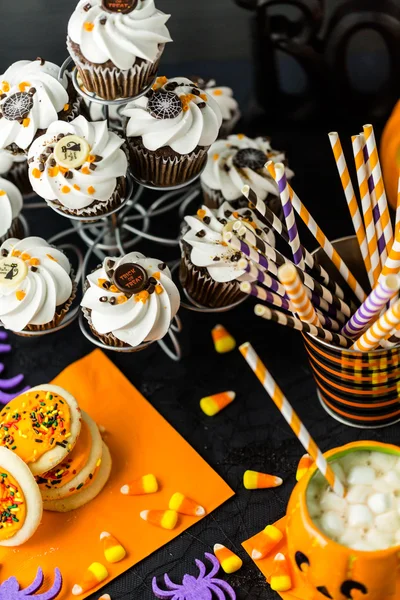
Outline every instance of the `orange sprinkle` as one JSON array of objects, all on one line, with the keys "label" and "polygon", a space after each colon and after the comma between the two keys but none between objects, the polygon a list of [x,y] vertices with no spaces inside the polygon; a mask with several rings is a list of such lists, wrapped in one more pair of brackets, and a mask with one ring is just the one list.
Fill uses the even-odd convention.
[{"label": "orange sprinkle", "polygon": [[2,84],[2,88],[3,92],[7,93],[8,91],[9,93],[10,87],[10,86],[8,82],[7,81],[3,81]]},{"label": "orange sprinkle", "polygon": [[40,264],[40,260],[37,258],[31,258],[29,262],[30,265],[32,266],[36,266]]},{"label": "orange sprinkle", "polygon": [[243,134],[237,134],[238,139],[244,139],[245,137],[245,135]]},{"label": "orange sprinkle", "polygon": [[29,118],[25,118],[24,120],[23,118],[23,127],[27,128],[28,127],[30,123],[30,119]]},{"label": "orange sprinkle", "polygon": [[168,80],[167,77],[163,76],[159,77],[158,77],[153,85],[153,88],[154,90],[159,88],[166,84]]},{"label": "orange sprinkle", "polygon": [[86,31],[91,32],[94,28],[94,24],[90,22],[85,22],[83,26]]},{"label": "orange sprinkle", "polygon": [[90,195],[94,194],[96,190],[95,189],[93,186],[89,186],[87,190],[87,191]]},{"label": "orange sprinkle", "polygon": [[20,258],[25,261],[25,260],[29,260],[31,257],[28,253],[24,252],[22,253]]},{"label": "orange sprinkle", "polygon": [[127,302],[128,299],[127,298],[125,295],[122,295],[117,297],[117,304],[121,304]]},{"label": "orange sprinkle", "polygon": [[90,175],[91,172],[89,168],[85,166],[85,167],[82,168],[81,171],[83,174]]},{"label": "orange sprinkle", "polygon": [[109,289],[110,292],[117,293],[119,292],[119,290],[115,285],[111,285]]},{"label": "orange sprinkle", "polygon": [[52,177],[56,177],[59,173],[59,167],[57,166],[53,167],[49,167],[48,172],[49,176]]},{"label": "orange sprinkle", "polygon": [[73,186],[75,190],[80,191],[81,187],[76,184],[73,185]]},{"label": "orange sprinkle", "polygon": [[226,242],[222,241],[221,240],[220,245],[221,245],[225,247],[227,247],[228,244]]},{"label": "orange sprinkle", "polygon": [[64,110],[65,112],[69,110],[70,106],[68,103],[64,105]]},{"label": "orange sprinkle", "polygon": [[164,292],[163,287],[159,284],[155,287],[155,291],[158,295]]},{"label": "orange sprinkle", "polygon": [[186,112],[189,110],[189,105],[185,104],[184,106],[183,104],[183,111]]},{"label": "orange sprinkle", "polygon": [[139,293],[135,295],[135,301],[137,302],[141,301],[143,304],[147,301],[149,297],[149,293],[145,290],[144,290]]},{"label": "orange sprinkle", "polygon": [[28,82],[21,82],[18,86],[20,92],[25,92],[25,91],[27,87],[31,87],[31,84]]},{"label": "orange sprinkle", "polygon": [[49,258],[49,259],[55,261],[53,262],[58,262],[52,255],[48,254],[45,255]]},{"label": "orange sprinkle", "polygon": [[200,98],[205,102],[209,101],[208,100],[208,99],[207,95],[203,93],[204,94],[200,94]]},{"label": "orange sprinkle", "polygon": [[66,194],[70,193],[71,189],[69,186],[64,186],[61,188],[61,192],[65,194]]},{"label": "orange sprinkle", "polygon": [[101,278],[99,278],[98,281],[98,286],[103,287],[103,284],[107,282],[108,280]]},{"label": "orange sprinkle", "polygon": [[212,92],[213,94],[213,95],[217,96],[221,96],[223,94],[222,90],[218,89],[217,89]]},{"label": "orange sprinkle", "polygon": [[219,154],[217,153],[216,152],[213,156],[213,160],[216,161],[219,159]]},{"label": "orange sprinkle", "polygon": [[60,172],[64,174],[68,172],[69,170],[70,169],[60,166],[59,167]]},{"label": "orange sprinkle", "polygon": [[93,163],[95,161],[96,157],[97,156],[93,155],[89,154],[87,158],[87,161],[91,163]]},{"label": "orange sprinkle", "polygon": [[21,253],[21,252],[17,250],[13,250],[11,254],[13,255],[11,256],[19,257]]},{"label": "orange sprinkle", "polygon": [[17,300],[21,301],[25,298],[26,294],[24,291],[18,291],[17,290],[16,295]]},{"label": "orange sprinkle", "polygon": [[206,215],[206,211],[203,209],[199,209],[197,212],[197,216],[201,219],[203,219]]},{"label": "orange sprinkle", "polygon": [[4,190],[0,190],[0,196],[2,196],[6,195],[6,192]]},{"label": "orange sprinkle", "polygon": [[32,172],[33,177],[36,179],[40,179],[42,175],[40,171],[38,170],[40,169],[33,169]]},{"label": "orange sprinkle", "polygon": [[235,210],[232,214],[232,215],[235,219],[239,219],[239,213],[236,211]]},{"label": "orange sprinkle", "polygon": [[160,273],[159,271],[154,273],[153,272],[152,277],[153,277],[158,280],[160,280]]}]

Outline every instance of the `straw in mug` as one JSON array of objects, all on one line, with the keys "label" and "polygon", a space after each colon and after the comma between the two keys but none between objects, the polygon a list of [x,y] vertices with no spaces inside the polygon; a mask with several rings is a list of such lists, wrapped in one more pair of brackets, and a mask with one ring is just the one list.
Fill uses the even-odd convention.
[{"label": "straw in mug", "polygon": [[349,337],[355,338],[361,335],[374,321],[385,307],[385,306],[396,294],[400,288],[400,277],[396,275],[390,275],[380,279],[378,283],[366,300],[343,328],[342,333]]},{"label": "straw in mug", "polygon": [[[291,200],[294,208],[327,255],[336,267],[346,282],[355,294],[358,299],[362,302],[366,299],[366,295],[364,291],[341,257],[322,230],[300,200],[288,183]],[[276,175],[273,161],[268,161],[265,166],[275,180]]]},{"label": "straw in mug", "polygon": [[303,270],[305,269],[304,258],[296,223],[295,216],[290,197],[288,185],[285,172],[285,167],[283,163],[276,163],[275,166],[276,177],[281,200],[284,217],[286,222],[290,245],[293,257],[293,262]]},{"label": "straw in mug", "polygon": [[278,277],[281,283],[284,287],[295,313],[296,313],[301,321],[314,325],[318,327],[322,326],[313,306],[310,301],[303,285],[294,266],[289,264],[287,264],[280,267],[278,271]]},{"label": "straw in mug", "polygon": [[336,494],[341,497],[345,496],[345,488],[328,463],[319,448],[275,381],[248,341],[240,346],[239,350],[283,416],[307,452],[314,460],[320,471]]},{"label": "straw in mug", "polygon": [[270,308],[260,304],[255,305],[255,314],[267,320],[273,321],[279,324],[311,335],[319,339],[344,348],[349,348],[352,344],[352,342],[343,336],[339,334],[329,331],[323,328],[314,326],[303,322],[296,318],[276,310]]},{"label": "straw in mug", "polygon": [[400,300],[397,300],[356,342],[351,349],[363,352],[368,352],[378,347],[381,341],[387,337],[396,326],[400,324]]}]

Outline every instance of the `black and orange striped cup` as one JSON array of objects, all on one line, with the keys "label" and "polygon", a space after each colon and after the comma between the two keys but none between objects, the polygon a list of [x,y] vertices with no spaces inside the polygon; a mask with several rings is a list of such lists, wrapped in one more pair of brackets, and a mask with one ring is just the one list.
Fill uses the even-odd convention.
[{"label": "black and orange striped cup", "polygon": [[[387,349],[380,348],[366,353],[340,348],[307,334],[303,334],[304,342],[312,372],[317,385],[318,396],[323,407],[333,418],[347,425],[362,428],[374,428],[388,426],[400,420],[400,345]],[[332,243],[365,290],[369,289],[368,281],[357,241],[355,236],[340,239]],[[321,265],[337,280],[338,275],[330,261],[320,248],[314,254]]]}]

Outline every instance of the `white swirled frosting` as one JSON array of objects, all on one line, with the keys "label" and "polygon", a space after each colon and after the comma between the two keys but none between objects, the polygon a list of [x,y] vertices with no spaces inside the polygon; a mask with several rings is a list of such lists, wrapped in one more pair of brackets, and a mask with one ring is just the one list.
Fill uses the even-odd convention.
[{"label": "white swirled frosting", "polygon": [[[58,120],[50,126],[45,134],[36,139],[30,149],[28,157],[30,182],[34,191],[48,202],[57,201],[67,209],[77,211],[84,209],[96,201],[100,203],[108,201],[117,187],[117,178],[126,176],[127,168],[127,158],[121,147],[125,143],[123,139],[113,132],[109,131],[106,121],[92,123],[86,120],[82,115],[68,123]],[[88,144],[88,152],[79,167],[66,168],[61,165],[56,151],[58,137],[76,136]]]},{"label": "white swirled frosting", "polygon": [[[132,252],[119,259],[106,258],[102,266],[87,277],[90,286],[85,293],[81,305],[91,311],[91,319],[94,329],[101,335],[112,333],[119,340],[130,346],[135,347],[142,343],[161,339],[167,334],[171,322],[180,307],[180,298],[178,290],[171,278],[171,274],[168,268],[158,260],[153,258],[146,258],[142,253]],[[134,264],[144,269],[149,280],[153,276],[156,284],[149,288],[150,293],[145,290],[137,294],[126,294],[114,285],[110,271],[111,267],[115,273],[119,267],[125,264]]]},{"label": "white swirled frosting", "polygon": [[194,151],[197,146],[204,147],[210,146],[217,138],[222,121],[221,111],[216,101],[206,92],[201,91],[189,79],[182,77],[176,77],[168,80],[164,77],[160,77],[155,84],[153,94],[149,97],[145,96],[128,104],[121,113],[130,118],[127,125],[127,137],[134,137],[141,136],[143,145],[152,152],[167,145],[180,155],[189,154]]},{"label": "white swirled frosting", "polygon": [[14,155],[10,152],[6,150],[0,150],[0,176],[5,175],[11,170],[15,163],[21,163],[26,162],[26,155]]},{"label": "white swirled frosting", "polygon": [[21,194],[17,187],[6,179],[0,178],[0,237],[4,236],[10,228],[13,220],[20,214],[23,206],[23,199]]},{"label": "white swirled frosting", "polygon": [[40,59],[33,61],[19,61],[10,66],[0,77],[0,91],[4,96],[0,101],[0,112],[2,116],[0,120],[0,148],[5,148],[14,142],[21,150],[27,150],[32,142],[38,130],[45,129],[54,121],[58,119],[60,113],[69,111],[69,97],[67,91],[67,82],[66,77],[62,82],[58,80],[59,68],[53,63],[46,61],[42,64]]},{"label": "white swirled frosting", "polygon": [[230,120],[234,114],[238,111],[239,107],[238,103],[233,96],[233,91],[231,88],[224,86],[217,86],[215,80],[211,79],[212,80],[207,81],[203,89],[207,91],[217,102],[221,110],[223,120],[226,121]]},{"label": "white swirled frosting", "polygon": [[182,240],[191,246],[190,260],[192,264],[198,267],[206,268],[212,279],[218,282],[223,283],[235,280],[243,281],[248,279],[245,270],[238,268],[238,261],[241,257],[223,241],[223,230],[229,221],[235,221],[242,218],[253,223],[256,228],[262,230],[264,239],[274,246],[275,241],[273,233],[262,223],[258,220],[254,212],[246,208],[235,210],[228,202],[224,202],[218,209],[210,209],[204,205],[198,212],[196,216],[186,216],[185,221],[189,228],[183,235]]},{"label": "white swirled frosting", "polygon": [[[67,258],[62,252],[51,246],[44,239],[37,237],[28,237],[23,240],[12,238],[5,241],[0,248],[0,320],[7,329],[18,332],[22,331],[29,325],[44,325],[53,320],[57,308],[70,298],[72,291],[72,283],[70,275],[70,264]],[[9,269],[18,269],[15,281],[6,279],[3,274]]]},{"label": "white swirled frosting", "polygon": [[153,0],[139,0],[135,8],[130,12],[126,14],[110,12],[102,8],[102,0],[81,0],[78,4],[69,21],[68,28],[69,39],[80,46],[80,51],[87,61],[96,64],[102,64],[110,61],[121,70],[128,70],[133,66],[138,58],[154,63],[159,51],[159,45],[172,41],[167,28],[165,24],[171,16],[156,9]]},{"label": "white swirled frosting", "polygon": [[[251,139],[242,134],[229,135],[226,140],[218,140],[209,148],[207,165],[201,177],[201,182],[210,189],[220,191],[226,200],[231,201],[241,198],[243,185],[249,185],[260,199],[264,200],[268,194],[279,196],[278,187],[263,165],[269,160],[276,162],[282,162],[285,158],[285,153],[273,150],[268,139],[260,137]],[[295,174],[287,167],[286,174],[289,179]]]}]

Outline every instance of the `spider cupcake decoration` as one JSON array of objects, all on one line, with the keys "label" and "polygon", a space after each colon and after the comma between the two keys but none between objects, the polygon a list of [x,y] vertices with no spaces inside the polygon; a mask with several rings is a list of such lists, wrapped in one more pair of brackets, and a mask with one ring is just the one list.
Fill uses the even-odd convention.
[{"label": "spider cupcake decoration", "polygon": [[35,579],[31,585],[24,589],[20,589],[20,585],[18,581],[15,577],[11,577],[0,585],[0,600],[53,600],[60,594],[62,587],[62,577],[60,571],[56,568],[53,586],[47,592],[36,594],[36,592],[42,587],[44,580],[43,570],[39,567]]},{"label": "spider cupcake decoration", "polygon": [[[14,388],[22,382],[24,378],[24,374],[20,374],[8,379],[4,379],[0,378],[0,404],[6,404],[14,398],[28,390],[30,386],[24,387],[21,391],[9,393],[3,390],[9,390]],[[7,353],[11,351],[11,346],[7,343],[7,335],[4,331],[0,331],[0,354]],[[0,373],[2,373],[4,369],[4,364],[0,362]]]},{"label": "spider cupcake decoration", "polygon": [[216,557],[209,553],[205,553],[205,557],[211,562],[212,568],[210,572],[206,575],[206,567],[204,563],[196,558],[195,562],[199,570],[199,575],[197,578],[188,574],[184,575],[181,585],[174,584],[166,573],[164,577],[165,584],[168,590],[163,590],[159,588],[155,577],[153,578],[152,587],[155,596],[160,599],[181,600],[211,600],[215,597],[219,600],[236,600],[236,594],[232,587],[226,582],[215,577],[219,570],[220,565]]}]

